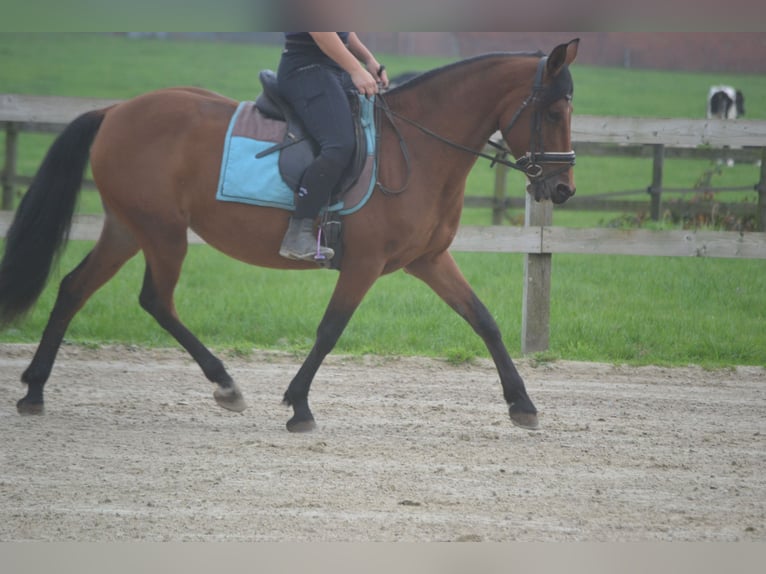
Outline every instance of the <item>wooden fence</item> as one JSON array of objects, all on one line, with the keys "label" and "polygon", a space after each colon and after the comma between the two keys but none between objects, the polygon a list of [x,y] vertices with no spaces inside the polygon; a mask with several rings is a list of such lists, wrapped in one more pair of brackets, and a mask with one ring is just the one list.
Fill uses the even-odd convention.
[{"label": "wooden fence", "polygon": [[[754,165],[766,165],[766,148],[753,147],[738,149],[702,148],[671,148],[661,144],[647,145],[619,145],[590,142],[574,142],[573,147],[578,157],[619,157],[652,159],[652,170],[645,187],[608,192],[600,194],[577,195],[555,209],[565,211],[607,212],[633,214],[648,214],[653,221],[659,221],[668,211],[687,217],[705,216],[713,213],[729,215],[739,218],[750,217],[755,219],[760,231],[764,231],[764,217],[758,222],[759,209],[763,202],[728,202],[710,199],[681,203],[672,200],[668,203],[663,203],[668,195],[711,193],[750,192],[765,188],[764,171],[760,171],[759,181],[747,186],[723,187],[704,185],[694,188],[668,188],[663,183],[664,163],[666,159],[698,159],[716,162],[729,160]],[[525,208],[525,199],[513,191],[509,195],[507,181],[508,168],[498,164],[496,168],[494,194],[486,197],[466,196],[465,207],[492,209],[492,225],[501,225],[510,219],[508,210]],[[490,147],[487,152],[493,151]]]},{"label": "wooden fence", "polygon": [[[560,228],[551,226],[553,207],[551,201],[536,203],[523,193],[525,205],[525,227],[492,226],[488,227],[468,226],[461,228],[453,244],[454,251],[525,253],[525,272],[522,317],[522,353],[532,353],[547,350],[549,344],[550,291],[552,254],[558,253],[712,257],[766,259],[766,232],[664,231]],[[573,121],[573,140],[576,145],[593,144],[613,146],[653,146],[655,159],[663,157],[666,149],[691,150],[700,148],[755,147],[765,160],[766,121],[694,120],[576,116]],[[20,133],[26,131],[57,132],[81,112],[114,104],[116,100],[21,96],[0,94],[0,125],[6,132],[6,156],[2,173],[3,199],[19,180],[16,170],[17,139]],[[75,239],[95,240],[100,232],[102,216],[76,216],[70,237]],[[760,225],[766,222],[766,161],[762,161],[759,183],[755,186],[759,194],[758,214]],[[0,212],[0,237],[4,237],[12,217],[12,212]],[[661,190],[661,160],[656,160],[654,184]],[[499,172],[495,186],[504,185],[504,176]],[[203,241],[190,231],[190,242],[199,243]]]}]

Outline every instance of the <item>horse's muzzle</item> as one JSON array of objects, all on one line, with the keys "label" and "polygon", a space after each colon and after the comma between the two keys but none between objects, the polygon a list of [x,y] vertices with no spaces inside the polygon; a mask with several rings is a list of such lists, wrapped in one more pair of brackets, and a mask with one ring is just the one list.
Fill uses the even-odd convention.
[{"label": "horse's muzzle", "polygon": [[550,199],[555,204],[561,204],[565,202],[574,195],[577,190],[566,183],[560,182],[555,182],[551,180],[544,180],[542,181],[533,181],[527,187],[527,192],[534,197],[537,202]]}]

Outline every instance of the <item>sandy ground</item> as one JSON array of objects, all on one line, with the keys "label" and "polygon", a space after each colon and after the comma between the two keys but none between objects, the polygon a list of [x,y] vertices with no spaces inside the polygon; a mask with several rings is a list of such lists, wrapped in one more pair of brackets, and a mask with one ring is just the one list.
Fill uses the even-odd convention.
[{"label": "sandy ground", "polygon": [[19,378],[35,348],[28,345],[0,345],[0,541],[598,541],[766,541],[766,369],[751,367],[712,371],[695,368],[628,367],[568,362],[541,364],[517,362],[541,414],[541,431],[524,431],[510,425],[493,365],[484,359],[461,367],[423,358],[330,357],[320,370],[310,395],[319,430],[309,435],[291,435],[283,427],[290,413],[279,401],[300,360],[277,352],[223,357],[250,405],[242,415],[224,411],[213,402],[211,385],[181,350],[63,347],[47,388],[45,416],[20,417],[14,403],[24,393]]}]

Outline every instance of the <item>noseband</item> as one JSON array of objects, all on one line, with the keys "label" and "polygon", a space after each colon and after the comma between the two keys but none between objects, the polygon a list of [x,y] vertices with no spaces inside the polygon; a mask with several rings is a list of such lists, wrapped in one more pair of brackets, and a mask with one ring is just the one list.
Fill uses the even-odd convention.
[{"label": "noseband", "polygon": [[[406,144],[393,119],[395,117],[415,127],[422,132],[450,146],[483,158],[490,160],[492,167],[497,163],[522,172],[534,183],[539,183],[566,171],[575,165],[575,152],[545,152],[543,147],[541,110],[539,105],[543,100],[546,90],[542,83],[543,74],[548,57],[544,55],[538,63],[532,92],[524,101],[511,120],[501,132],[503,137],[513,128],[523,111],[531,104],[535,103],[529,149],[520,159],[513,161],[506,158],[510,151],[507,147],[489,140],[488,144],[501,152],[493,156],[449,140],[416,122],[390,109],[382,94],[376,96],[375,105],[376,111],[382,110],[397,135],[406,166],[406,174],[404,186],[396,190],[389,189],[378,181],[377,185],[385,194],[397,194],[403,192],[408,184],[410,172],[409,156]],[[564,164],[559,169],[543,174],[543,167],[547,164]],[[377,153],[379,153],[380,145],[376,145]],[[377,130],[377,137],[380,138],[380,130]]]}]

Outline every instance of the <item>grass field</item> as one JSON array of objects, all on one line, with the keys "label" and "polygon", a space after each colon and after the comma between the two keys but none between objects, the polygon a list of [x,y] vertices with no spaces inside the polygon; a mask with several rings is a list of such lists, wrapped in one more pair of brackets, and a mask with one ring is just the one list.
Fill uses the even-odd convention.
[{"label": "grass field", "polygon": [[[698,363],[711,366],[742,364],[766,365],[766,309],[762,295],[766,290],[766,263],[758,261],[558,255],[554,259],[550,350],[543,358],[672,364]],[[252,99],[259,91],[257,71],[277,66],[279,47],[130,39],[115,36],[80,34],[0,34],[1,92],[123,98],[168,85],[198,85],[241,99]],[[204,245],[191,247],[177,293],[178,310],[188,326],[212,347],[243,350],[253,347],[283,349],[304,353],[308,348],[337,276],[331,272],[290,273],[249,267],[225,258]],[[337,352],[442,356],[457,361],[487,354],[475,334],[424,286],[402,272],[378,281],[339,342]],[[637,115],[667,117],[702,117],[707,87],[714,83],[731,83],[746,92],[748,118],[766,118],[766,77],[689,74],[574,66],[576,113],[600,115]],[[141,345],[176,345],[136,304],[144,264],[139,255],[110,283],[92,298],[72,324],[66,340],[82,343],[120,342]],[[520,348],[523,259],[522,255],[456,254],[463,271],[499,322],[512,355]],[[646,187],[651,180],[651,160],[579,158],[576,173],[579,195]],[[0,333],[0,341],[37,341],[52,304],[58,280],[89,251],[87,242],[73,242],[63,257],[60,269],[27,321]],[[666,186],[690,186],[710,165],[706,162],[675,160],[665,163]],[[51,139],[47,136],[23,134],[20,152],[21,171],[32,175]],[[392,74],[435,67],[448,60],[381,55]],[[739,164],[717,176],[716,185],[751,185],[759,179],[756,167]],[[596,226],[619,214],[556,212],[555,225]],[[494,179],[493,171],[480,162],[469,177],[468,194],[490,195]],[[464,224],[489,224],[489,211],[466,210]],[[80,211],[99,212],[98,194],[84,192]],[[509,189],[522,194],[523,184],[511,175]]]}]

